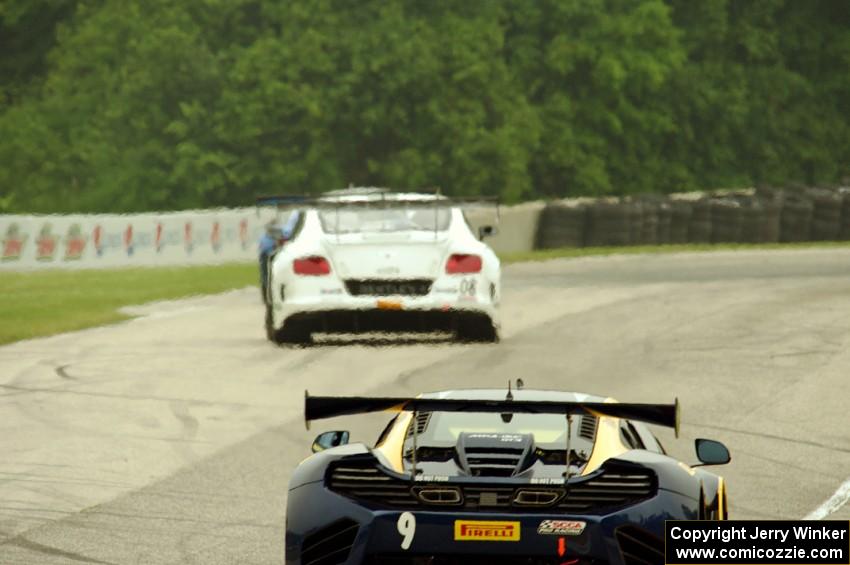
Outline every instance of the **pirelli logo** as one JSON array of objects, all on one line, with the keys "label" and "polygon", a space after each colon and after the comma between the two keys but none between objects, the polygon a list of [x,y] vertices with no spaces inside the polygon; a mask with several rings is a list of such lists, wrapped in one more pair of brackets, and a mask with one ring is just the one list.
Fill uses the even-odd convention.
[{"label": "pirelli logo", "polygon": [[454,539],[457,541],[508,541],[515,542],[520,540],[520,522],[514,521],[478,521],[456,520],[454,528]]}]

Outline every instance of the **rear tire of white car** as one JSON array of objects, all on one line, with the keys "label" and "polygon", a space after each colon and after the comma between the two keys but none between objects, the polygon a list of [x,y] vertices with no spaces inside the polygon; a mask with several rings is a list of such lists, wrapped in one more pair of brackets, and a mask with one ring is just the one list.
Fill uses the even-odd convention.
[{"label": "rear tire of white car", "polygon": [[277,343],[276,336],[276,332],[273,323],[273,317],[271,305],[266,301],[265,316],[265,323],[264,323],[266,334],[267,340]]},{"label": "rear tire of white car", "polygon": [[276,342],[279,344],[284,344],[304,346],[310,345],[312,342],[311,332],[307,330],[300,324],[289,322],[276,332]]},{"label": "rear tire of white car", "polygon": [[459,319],[456,334],[457,341],[468,343],[497,343],[499,340],[499,335],[497,330],[488,318],[480,319]]},{"label": "rear tire of white car", "polygon": [[268,340],[279,345],[285,344],[306,346],[312,343],[312,339],[311,332],[306,329],[302,324],[294,323],[291,321],[285,323],[283,327],[279,329],[275,328],[273,320],[272,307],[268,303],[266,307],[265,325],[266,335]]}]

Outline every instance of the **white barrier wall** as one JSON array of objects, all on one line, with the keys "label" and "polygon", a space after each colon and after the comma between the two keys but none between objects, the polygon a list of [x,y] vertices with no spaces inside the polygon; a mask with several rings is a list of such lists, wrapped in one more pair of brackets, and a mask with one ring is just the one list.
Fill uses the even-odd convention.
[{"label": "white barrier wall", "polygon": [[[243,208],[184,212],[117,215],[46,215],[42,216],[0,215],[0,271],[25,270],[48,268],[89,268],[215,264],[257,260],[259,239],[267,222],[275,217],[276,210],[272,208]],[[533,249],[538,219],[544,203],[536,202],[501,208],[498,234],[486,241],[498,252],[527,251]],[[473,226],[495,223],[495,214],[490,210],[469,210],[468,215]]]},{"label": "white barrier wall", "polygon": [[258,242],[267,221],[275,216],[274,209],[244,209],[231,209],[126,215],[50,215],[40,216],[0,215],[0,270],[25,270],[43,268],[83,268],[209,264],[256,260]]},{"label": "white barrier wall", "polygon": [[[499,253],[513,253],[530,251],[534,249],[538,222],[545,203],[539,201],[501,207],[497,224],[498,231],[496,235],[486,239],[486,243]],[[467,216],[477,235],[478,226],[490,224],[494,224],[494,214],[491,210],[481,209],[472,209],[467,212]]]}]

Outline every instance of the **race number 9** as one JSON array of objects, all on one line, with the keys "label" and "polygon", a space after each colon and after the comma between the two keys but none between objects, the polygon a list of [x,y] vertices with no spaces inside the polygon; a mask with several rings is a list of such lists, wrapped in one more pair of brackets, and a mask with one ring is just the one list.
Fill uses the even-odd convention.
[{"label": "race number 9", "polygon": [[403,537],[401,544],[401,548],[404,550],[408,550],[412,543],[415,534],[416,524],[415,516],[410,512],[403,512],[399,517],[397,524],[398,531]]}]

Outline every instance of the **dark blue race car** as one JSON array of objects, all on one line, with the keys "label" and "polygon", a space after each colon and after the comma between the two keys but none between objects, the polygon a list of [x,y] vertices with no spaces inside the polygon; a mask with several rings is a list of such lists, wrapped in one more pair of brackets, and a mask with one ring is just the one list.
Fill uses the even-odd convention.
[{"label": "dark blue race car", "polygon": [[[532,390],[460,390],[426,394],[416,398],[306,397],[306,420],[385,410],[397,412],[372,448],[362,443],[348,444],[348,432],[325,432],[316,438],[313,455],[300,464],[291,478],[287,502],[286,563],[292,565],[377,564],[483,564],[650,565],[664,563],[663,529],[666,519],[726,519],[728,509],[723,478],[669,457],[645,423],[678,428],[678,404],[627,404],[585,394]],[[697,456],[702,464],[723,464],[731,459],[725,446],[712,440],[696,440]]]},{"label": "dark blue race car", "polygon": [[286,242],[292,239],[299,226],[302,216],[299,211],[293,211],[290,215],[285,224],[280,225],[277,219],[266,224],[265,231],[259,242],[259,273],[261,294],[265,303],[268,301],[268,279],[269,265],[274,256],[282,247]]}]

